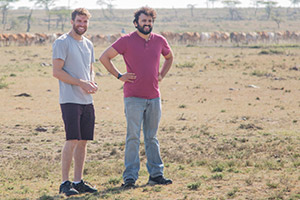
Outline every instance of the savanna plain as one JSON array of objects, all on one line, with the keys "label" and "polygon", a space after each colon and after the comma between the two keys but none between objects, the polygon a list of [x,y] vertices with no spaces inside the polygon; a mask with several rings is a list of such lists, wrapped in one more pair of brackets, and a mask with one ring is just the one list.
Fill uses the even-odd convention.
[{"label": "savanna plain", "polygon": [[[121,190],[123,163],[124,145],[126,130],[122,94],[122,83],[109,74],[98,61],[95,65],[96,77],[100,90],[94,96],[94,103],[96,110],[96,119],[95,140],[88,144],[88,153],[84,173],[85,179],[95,185],[100,190],[97,194],[77,196],[70,199],[300,199],[300,145],[299,127],[300,87],[299,46],[278,46],[268,47],[191,47],[173,46],[175,58],[174,64],[166,78],[160,84],[162,98],[163,114],[158,135],[165,167],[165,175],[173,179],[174,184],[166,186],[147,186],[148,175],[145,165],[146,160],[142,136],[140,148],[141,164],[140,177],[137,182],[138,188],[130,190]],[[60,199],[65,198],[57,193],[60,182],[60,159],[62,146],[64,142],[64,130],[58,102],[58,81],[52,77],[51,56],[51,46],[9,47],[1,48],[1,85],[0,150],[1,154],[0,199]],[[123,60],[120,56],[115,59],[116,65],[124,72]],[[106,47],[95,47],[95,51],[98,56]]]},{"label": "savanna plain", "polygon": [[[234,199],[269,200],[286,199],[293,200],[300,199],[300,46],[296,44],[277,44],[199,46],[173,44],[172,47],[175,58],[174,63],[168,74],[160,84],[163,111],[158,136],[160,143],[161,153],[165,166],[165,176],[173,180],[173,184],[165,186],[147,186],[148,176],[145,164],[146,160],[142,132],[140,146],[141,168],[136,188],[128,190],[121,189],[126,130],[123,102],[122,83],[108,73],[98,60],[95,64],[96,80],[100,89],[93,97],[96,115],[95,140],[89,143],[84,173],[84,179],[96,186],[98,192],[94,194],[85,194],[72,197],[67,199],[137,199],[202,199],[217,200]],[[66,199],[63,195],[58,194],[58,189],[61,182],[60,158],[65,136],[58,99],[58,81],[52,77],[51,54],[51,44],[30,46],[9,46],[0,48],[0,199]],[[124,61],[120,55],[113,60],[121,72],[125,72]],[[107,46],[95,46],[95,52],[97,59]]]}]

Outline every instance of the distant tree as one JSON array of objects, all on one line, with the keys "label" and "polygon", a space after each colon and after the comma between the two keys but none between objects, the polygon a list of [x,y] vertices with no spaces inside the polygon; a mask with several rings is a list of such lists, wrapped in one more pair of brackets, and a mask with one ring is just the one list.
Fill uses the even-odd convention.
[{"label": "distant tree", "polygon": [[47,21],[48,23],[48,31],[50,31],[51,26],[50,28],[51,16],[50,7],[54,6],[55,5],[55,1],[57,0],[29,0],[36,3],[35,4],[35,5],[41,7],[43,7],[45,10],[48,17]]},{"label": "distant tree", "polygon": [[10,5],[12,3],[18,2],[20,0],[0,0],[0,6],[2,13],[2,20],[3,30],[5,30],[5,27],[7,23],[7,15],[8,11],[10,8],[9,4]]},{"label": "distant tree", "polygon": [[31,23],[32,19],[33,8],[30,9],[29,7],[23,7],[18,9],[27,10],[25,11],[29,10],[29,11],[28,15],[19,16],[18,19],[21,23],[22,22],[26,21],[27,26],[26,31],[26,32],[30,32],[31,27]]},{"label": "distant tree", "polygon": [[112,16],[114,16],[113,10],[115,7],[116,6],[112,3],[116,0],[107,0],[107,8]]},{"label": "distant tree", "polygon": [[193,11],[196,5],[197,4],[189,4],[188,3],[187,8],[190,8],[192,18],[194,16]]},{"label": "distant tree", "polygon": [[231,17],[231,20],[238,20],[242,19],[242,18],[239,13],[236,7],[236,5],[241,4],[240,0],[223,0],[222,2],[225,6],[229,8],[229,12]]},{"label": "distant tree", "polygon": [[258,8],[259,6],[259,0],[253,0],[251,1],[253,6],[254,6],[255,10],[255,16],[256,18]]},{"label": "distant tree", "polygon": [[174,10],[175,17],[178,18],[177,10],[173,7],[172,6],[172,10]]},{"label": "distant tree", "polygon": [[288,0],[292,3],[290,4],[293,5],[294,9],[299,3],[300,5],[300,0]]},{"label": "distant tree", "polygon": [[30,32],[31,24],[32,17],[33,9],[31,9],[29,14],[26,19],[27,23],[27,28],[26,32]]},{"label": "distant tree", "polygon": [[272,19],[272,20],[276,22],[278,30],[279,28],[280,30],[280,23],[284,21],[279,14],[278,12],[278,15],[273,16]]},{"label": "distant tree", "polygon": [[56,24],[56,28],[58,28],[60,24],[61,26],[61,31],[64,32],[65,24],[68,20],[70,15],[70,12],[68,8],[64,7],[61,7],[54,9],[51,11],[51,15],[52,14],[57,16]]},{"label": "distant tree", "polygon": [[106,8],[109,12],[111,16],[114,16],[113,10],[115,6],[113,3],[115,0],[97,0],[97,2],[96,3],[101,6],[102,12],[105,18],[109,18],[105,13],[105,9],[103,8]]},{"label": "distant tree", "polygon": [[272,14],[273,8],[279,3],[275,0],[262,0],[258,2],[260,4],[265,6],[265,10],[267,15],[267,20],[269,20]]},{"label": "distant tree", "polygon": [[105,8],[106,4],[106,1],[104,0],[97,0],[97,2],[96,3],[100,6],[104,17],[107,18],[108,18],[105,12],[104,6]]},{"label": "distant tree", "polygon": [[211,2],[212,6],[213,9],[214,7],[214,3],[220,1],[218,0],[207,0]]},{"label": "distant tree", "polygon": [[22,22],[26,21],[27,25],[26,32],[30,32],[31,27],[31,23],[32,17],[33,9],[31,9],[28,15],[25,15],[17,17],[18,21]]},{"label": "distant tree", "polygon": [[209,0],[206,0],[206,3],[208,9],[209,7]]},{"label": "distant tree", "polygon": [[288,13],[291,6],[293,6],[294,10],[295,11],[291,14],[297,14],[296,6],[300,3],[300,0],[290,0],[291,4],[287,9],[287,13]]}]

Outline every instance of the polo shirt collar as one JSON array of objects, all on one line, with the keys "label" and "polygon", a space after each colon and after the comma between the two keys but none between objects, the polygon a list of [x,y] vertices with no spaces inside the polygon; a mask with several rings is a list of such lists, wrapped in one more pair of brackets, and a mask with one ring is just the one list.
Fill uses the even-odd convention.
[{"label": "polo shirt collar", "polygon": [[148,42],[150,41],[153,35],[152,32],[150,34],[147,41],[146,39],[145,39],[140,36],[137,31],[135,31],[136,35],[143,40],[143,41]]}]

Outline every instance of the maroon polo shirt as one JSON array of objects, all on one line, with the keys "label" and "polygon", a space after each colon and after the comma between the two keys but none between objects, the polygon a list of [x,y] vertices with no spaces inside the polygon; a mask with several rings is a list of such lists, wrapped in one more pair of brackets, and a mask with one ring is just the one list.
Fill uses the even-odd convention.
[{"label": "maroon polo shirt", "polygon": [[160,97],[160,94],[158,84],[158,78],[160,63],[160,57],[161,55],[165,56],[169,54],[171,50],[169,45],[164,37],[155,33],[151,33],[148,42],[143,38],[139,36],[137,32],[133,32],[120,38],[111,45],[118,53],[122,55],[124,60],[126,64],[127,72],[131,73],[135,73],[136,77],[133,83],[125,82],[124,85],[124,97],[137,97],[147,99],[152,99]]}]

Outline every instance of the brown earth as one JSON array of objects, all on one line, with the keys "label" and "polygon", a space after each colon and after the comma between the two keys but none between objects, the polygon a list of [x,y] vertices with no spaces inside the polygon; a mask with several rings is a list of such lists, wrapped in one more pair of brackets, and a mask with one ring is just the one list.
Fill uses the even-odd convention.
[{"label": "brown earth", "polygon": [[[86,180],[97,186],[99,193],[92,195],[82,195],[75,199],[254,199],[300,199],[300,84],[300,67],[299,46],[243,47],[193,47],[173,46],[175,58],[174,63],[168,75],[160,84],[162,96],[163,114],[158,135],[161,147],[161,152],[165,165],[165,175],[173,179],[174,183],[168,186],[146,186],[148,175],[145,165],[146,161],[142,138],[141,147],[141,166],[140,177],[137,183],[140,187],[133,190],[121,190],[124,146],[126,128],[122,95],[122,83],[110,75],[98,61],[95,65],[99,76],[95,77],[101,90],[93,96],[97,115],[96,123],[95,140],[88,145],[88,152],[84,175]],[[36,46],[34,47],[6,47],[0,48],[1,61],[0,66],[0,94],[1,98],[0,109],[0,199],[61,199],[58,190],[60,182],[60,159],[61,149],[64,142],[64,132],[58,100],[58,81],[52,77],[51,58],[51,46]],[[114,61],[123,73],[125,64],[119,55]],[[98,58],[105,47],[96,47],[95,51]]]}]

